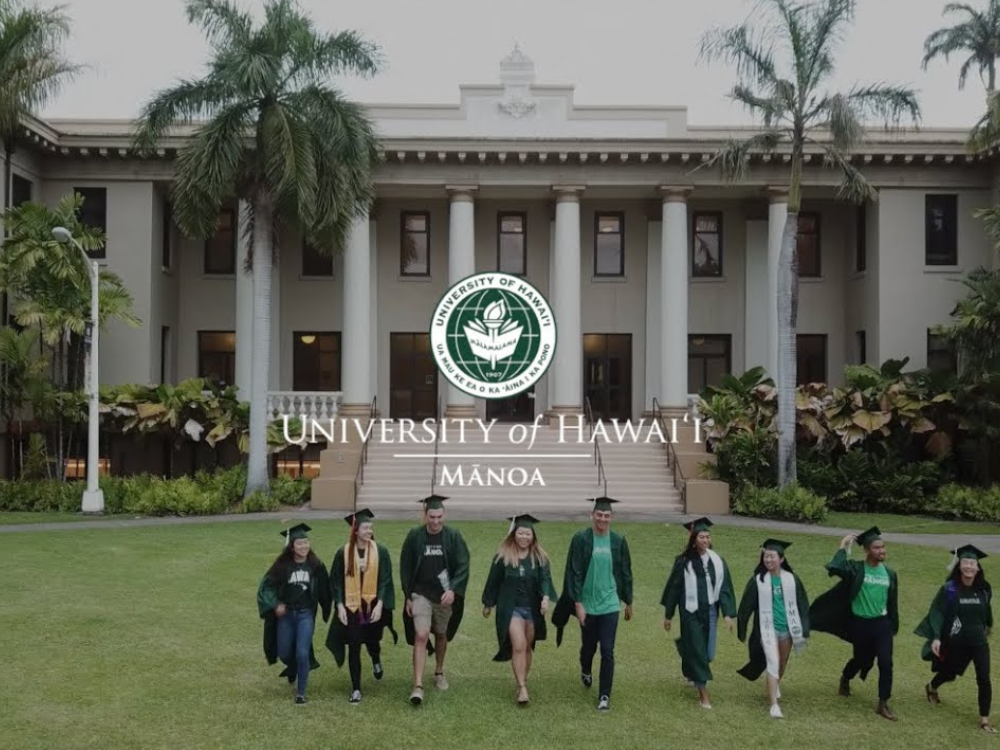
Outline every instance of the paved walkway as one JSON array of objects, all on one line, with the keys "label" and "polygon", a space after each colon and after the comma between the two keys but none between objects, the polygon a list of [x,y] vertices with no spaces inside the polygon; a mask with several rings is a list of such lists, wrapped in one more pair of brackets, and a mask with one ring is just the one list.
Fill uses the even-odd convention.
[{"label": "paved walkway", "polygon": [[[255,522],[268,521],[278,523],[291,520],[341,520],[346,513],[340,511],[304,510],[286,512],[208,516],[92,520],[29,524],[0,525],[0,534],[6,534],[91,529],[115,529],[194,524]],[[951,549],[959,545],[972,543],[985,552],[1000,553],[1000,535],[918,534],[885,533],[883,537],[887,542],[937,547]],[[761,529],[776,532],[800,533],[838,537],[862,531],[862,529],[849,529],[735,516],[711,516],[716,525]],[[622,522],[641,522],[679,524],[690,520],[691,516],[666,514],[632,513],[622,511],[615,514],[615,520]],[[461,517],[449,516],[449,521],[459,523],[464,520],[502,520],[503,516],[494,508],[484,509],[482,513],[462,513]],[[418,513],[399,513],[385,512],[379,515],[379,519],[419,521]],[[589,511],[566,513],[550,520],[585,522],[589,520]]]}]

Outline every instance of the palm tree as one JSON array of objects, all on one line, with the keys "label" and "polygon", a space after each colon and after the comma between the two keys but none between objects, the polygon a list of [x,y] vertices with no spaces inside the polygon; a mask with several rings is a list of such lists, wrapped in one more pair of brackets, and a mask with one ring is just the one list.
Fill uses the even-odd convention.
[{"label": "palm tree", "polygon": [[918,122],[921,110],[912,90],[883,84],[856,86],[846,93],[832,93],[825,88],[834,71],[836,46],[854,15],[855,0],[819,0],[805,5],[789,0],[767,0],[757,5],[761,12],[770,11],[774,17],[766,20],[755,10],[754,20],[730,27],[712,29],[703,36],[700,55],[707,60],[722,59],[736,66],[738,81],[729,96],[763,119],[763,130],[746,139],[729,141],[706,163],[719,165],[726,178],[743,179],[748,173],[751,153],[778,151],[790,155],[789,192],[778,270],[778,311],[778,473],[780,487],[796,480],[795,450],[796,402],[796,325],[798,298],[798,278],[796,244],[805,152],[808,146],[822,153],[824,163],[837,169],[843,175],[839,196],[859,202],[876,199],[877,193],[850,159],[850,152],[864,137],[863,121],[871,116],[882,120],[886,128],[898,127],[904,115]]},{"label": "palm tree", "polygon": [[375,196],[372,175],[378,162],[378,144],[373,124],[359,105],[349,102],[326,78],[346,71],[366,76],[376,73],[381,63],[376,47],[351,31],[331,35],[320,32],[292,0],[267,0],[261,25],[228,0],[187,0],[187,19],[200,25],[212,42],[212,58],[203,79],[180,81],[175,87],[160,92],[144,107],[134,138],[140,152],[155,148],[177,122],[191,123],[205,117],[178,156],[171,190],[177,223],[189,236],[208,237],[215,231],[217,214],[223,202],[239,197],[250,207],[243,219],[250,249],[253,280],[253,328],[250,445],[246,493],[269,489],[266,454],[266,396],[269,373],[271,275],[280,224],[298,222],[312,246],[331,254],[341,247],[353,218],[367,211]]},{"label": "palm tree", "polygon": [[929,62],[942,55],[947,62],[951,54],[968,54],[959,71],[959,89],[963,89],[969,72],[975,67],[982,78],[985,72],[987,78],[983,81],[988,93],[995,90],[998,55],[1000,57],[1000,0],[987,0],[987,8],[982,12],[965,3],[947,3],[942,12],[942,16],[951,13],[962,14],[963,20],[949,27],[939,29],[928,35],[924,43],[923,69],[926,70]]}]

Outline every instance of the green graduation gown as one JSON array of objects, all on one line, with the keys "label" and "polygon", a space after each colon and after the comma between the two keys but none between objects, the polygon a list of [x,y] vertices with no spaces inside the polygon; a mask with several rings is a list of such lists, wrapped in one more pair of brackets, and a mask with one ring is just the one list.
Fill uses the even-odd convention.
[{"label": "green graduation gown", "polygon": [[[829,563],[825,566],[830,577],[836,576],[841,579],[836,585],[819,596],[812,604],[809,611],[812,630],[833,634],[845,641],[850,642],[849,625],[851,617],[851,603],[860,591],[864,581],[865,560],[848,560],[846,549],[839,549]],[[893,627],[893,634],[897,634],[899,624],[898,601],[898,578],[894,571],[886,567],[890,580],[887,602],[887,612]]]},{"label": "green graduation gown", "polygon": [[[467,545],[459,531],[445,525],[442,530],[442,541],[445,557],[445,565],[449,575],[451,589],[456,593],[452,608],[452,613],[446,635],[450,642],[456,633],[464,615],[465,597],[470,571],[470,557]],[[415,586],[427,541],[426,526],[418,526],[409,532],[402,547],[400,555],[400,577],[404,600],[408,600]],[[407,643],[412,646],[415,640],[415,630],[412,617],[406,614],[405,605],[403,611],[404,630]],[[434,653],[430,638],[428,644],[428,654]]]},{"label": "green graduation gown", "polygon": [[[496,608],[495,616],[497,637],[499,649],[492,660],[500,662],[510,660],[512,653],[509,635],[509,627],[520,581],[519,568],[506,565],[503,559],[498,556],[493,561],[482,596],[482,602],[485,607]],[[547,640],[547,629],[545,617],[541,613],[541,603],[545,595],[549,597],[550,603],[556,599],[557,595],[551,580],[551,571],[548,565],[534,565],[530,559],[526,558],[524,564],[527,574],[536,641]],[[532,650],[535,644],[531,643]]]},{"label": "green graduation gown", "polygon": [[[385,546],[376,542],[379,560],[379,573],[377,587],[377,597],[383,606],[380,622],[392,632],[394,644],[398,642],[398,635],[393,627],[394,587],[390,554]],[[337,666],[341,667],[344,663],[348,638],[348,628],[342,623],[334,611],[326,641],[326,646],[334,656]],[[345,586],[344,581],[346,573],[345,555],[347,545],[337,550],[331,565],[330,580],[332,596],[333,607],[345,603]]]},{"label": "green graduation gown", "polygon": [[[593,551],[593,543],[594,533],[592,527],[577,532],[571,540],[564,575],[563,590],[554,610],[551,620],[557,631],[557,647],[561,645],[564,629],[570,618],[575,616],[575,605],[581,598],[582,589],[586,579]],[[625,537],[613,531],[609,531],[611,539],[612,568],[619,599],[627,605],[631,605],[633,600],[633,578],[631,566],[630,550]]]},{"label": "green graduation gown", "polygon": [[[265,573],[259,584],[257,594],[258,611],[260,618],[264,620],[263,635],[263,649],[267,664],[272,665],[278,660],[277,645],[277,619],[274,610],[284,597],[284,586],[275,586]],[[313,617],[315,618],[317,609],[321,608],[324,623],[329,620],[332,603],[329,576],[325,565],[321,561],[311,569],[310,593],[312,604]],[[317,669],[320,665],[316,658],[312,645],[310,645],[310,655],[311,669]],[[291,679],[288,667],[280,674]]]},{"label": "green graduation gown", "polygon": [[[708,603],[708,585],[715,585],[716,576],[720,574],[712,564],[708,575],[699,558],[694,561],[693,568],[697,584],[697,609],[692,613],[685,608],[685,578],[684,569],[690,558],[680,554],[675,559],[661,598],[661,604],[665,607],[665,619],[673,619],[675,610],[680,609],[680,637],[674,641],[682,662],[682,672],[686,678],[697,683],[706,683],[713,678],[708,657],[710,621],[710,607]],[[722,584],[717,604],[723,617],[735,617],[737,613],[735,594],[727,563],[722,559]]]},{"label": "green graduation gown", "polygon": [[[957,598],[967,590],[953,581],[949,581],[939,589],[931,603],[928,613],[913,632],[926,639],[921,649],[921,659],[931,662],[931,672],[939,672],[944,662],[933,655],[931,648],[933,640],[940,640],[942,656],[946,653],[953,622],[956,615]],[[991,587],[987,584],[984,595],[980,595],[984,606],[983,618],[987,628],[992,628],[993,622],[991,601],[992,597]],[[968,662],[959,666],[955,673],[961,677],[968,666]]]},{"label": "green graduation gown", "polygon": [[[740,602],[737,618],[737,634],[740,642],[748,642],[748,663],[736,672],[750,681],[755,681],[767,669],[767,660],[762,646],[758,613],[759,599],[757,581],[757,572],[748,581]],[[792,572],[795,581],[797,605],[803,631],[803,637],[808,639],[810,632],[809,603],[804,586],[800,578]],[[754,622],[749,641],[746,640],[747,626],[752,615]]]}]

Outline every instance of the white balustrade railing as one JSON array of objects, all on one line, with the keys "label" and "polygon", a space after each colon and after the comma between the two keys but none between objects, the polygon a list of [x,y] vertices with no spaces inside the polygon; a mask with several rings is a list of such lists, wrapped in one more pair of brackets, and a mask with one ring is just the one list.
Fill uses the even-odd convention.
[{"label": "white balustrade railing", "polygon": [[278,420],[284,415],[322,420],[328,420],[336,417],[343,393],[339,391],[312,392],[308,391],[269,391],[267,395],[267,413],[270,420]]},{"label": "white balustrade railing", "polygon": [[690,416],[696,418],[700,417],[697,406],[700,399],[699,394],[688,394],[688,404]]}]

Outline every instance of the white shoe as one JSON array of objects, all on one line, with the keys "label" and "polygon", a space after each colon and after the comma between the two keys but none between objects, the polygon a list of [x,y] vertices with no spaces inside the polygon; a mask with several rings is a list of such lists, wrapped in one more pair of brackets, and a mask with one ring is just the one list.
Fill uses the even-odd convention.
[{"label": "white shoe", "polygon": [[779,705],[776,703],[770,707],[770,716],[773,718],[780,719],[784,717]]}]

